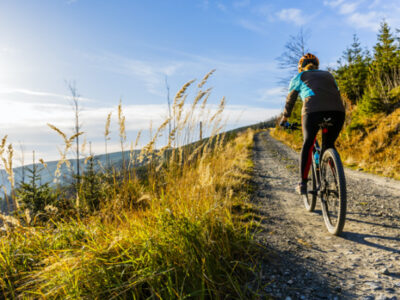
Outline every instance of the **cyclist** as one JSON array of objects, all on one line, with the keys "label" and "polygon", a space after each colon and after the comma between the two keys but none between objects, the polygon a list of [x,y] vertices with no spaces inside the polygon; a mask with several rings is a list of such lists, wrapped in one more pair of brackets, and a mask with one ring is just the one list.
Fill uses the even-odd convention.
[{"label": "cyclist", "polygon": [[296,189],[297,193],[302,194],[307,194],[307,180],[310,167],[312,160],[312,153],[313,147],[320,124],[329,119],[330,126],[325,138],[322,142],[321,157],[325,149],[333,147],[336,140],[343,126],[345,118],[345,109],[340,94],[339,89],[333,76],[327,71],[318,70],[319,62],[317,57],[310,53],[306,53],[298,62],[298,73],[291,81],[289,87],[289,92],[280,125],[284,126],[290,116],[296,100],[300,96],[303,101],[302,114],[302,120],[303,144],[301,152],[300,167],[300,172],[301,180]]}]

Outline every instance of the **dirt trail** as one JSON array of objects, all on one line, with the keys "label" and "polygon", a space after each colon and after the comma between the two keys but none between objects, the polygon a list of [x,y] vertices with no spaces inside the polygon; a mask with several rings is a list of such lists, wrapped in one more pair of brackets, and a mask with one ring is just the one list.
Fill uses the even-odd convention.
[{"label": "dirt trail", "polygon": [[256,193],[254,199],[259,212],[263,216],[262,231],[258,235],[258,239],[270,251],[269,262],[264,264],[262,277],[263,284],[267,284],[263,291],[279,299],[400,299],[400,182],[361,173],[346,169],[348,196],[348,212],[343,237],[331,236],[326,230],[319,202],[314,213],[306,212],[299,196],[294,193],[294,188],[298,181],[298,154],[283,144],[270,137],[266,131],[256,135],[254,152]]}]

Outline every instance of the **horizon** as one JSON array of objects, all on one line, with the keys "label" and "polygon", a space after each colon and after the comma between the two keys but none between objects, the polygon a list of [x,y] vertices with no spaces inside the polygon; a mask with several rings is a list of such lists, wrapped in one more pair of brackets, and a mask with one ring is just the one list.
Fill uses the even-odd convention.
[{"label": "horizon", "polygon": [[[352,43],[353,34],[358,34],[362,47],[371,50],[376,41],[379,25],[385,19],[393,31],[400,27],[399,8],[396,2],[379,0],[363,1],[328,0],[317,3],[308,0],[299,5],[296,1],[270,2],[249,0],[233,1],[158,1],[150,2],[121,0],[101,3],[91,0],[25,1],[21,0],[0,2],[0,98],[2,105],[0,116],[0,138],[7,134],[17,154],[22,144],[27,158],[34,149],[38,157],[50,162],[59,158],[57,147],[62,144],[61,138],[46,125],[50,123],[71,135],[74,119],[66,82],[76,82],[78,92],[81,96],[83,130],[87,140],[92,142],[94,154],[101,155],[104,151],[104,128],[108,112],[113,112],[109,152],[118,152],[119,147],[116,112],[120,98],[127,123],[127,144],[136,137],[139,130],[147,131],[151,122],[156,128],[167,115],[167,94],[165,82],[167,76],[172,99],[183,84],[196,77],[198,83],[209,70],[216,69],[206,87],[214,87],[210,99],[215,108],[224,95],[227,100],[225,115],[230,117],[226,129],[258,123],[278,114],[283,108],[285,94],[278,80],[288,73],[278,67],[276,59],[284,50],[285,43],[302,29],[308,33],[308,47],[319,57],[322,69],[335,66],[346,47]],[[140,147],[147,143],[145,134]]]}]

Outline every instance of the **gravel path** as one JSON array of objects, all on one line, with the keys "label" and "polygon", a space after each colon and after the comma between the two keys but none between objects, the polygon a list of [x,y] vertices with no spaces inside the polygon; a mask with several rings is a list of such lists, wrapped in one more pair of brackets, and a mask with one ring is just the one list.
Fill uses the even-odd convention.
[{"label": "gravel path", "polygon": [[298,181],[298,154],[283,144],[270,137],[266,131],[255,135],[254,161],[255,165],[255,175],[254,179],[257,189],[253,200],[263,219],[261,232],[256,237],[266,248],[269,257],[263,264],[261,277],[265,292],[279,299],[400,299],[400,182],[346,169],[348,196],[348,211],[343,237],[331,236],[326,230],[319,202],[314,213],[306,212],[300,197],[294,193],[294,188]]}]

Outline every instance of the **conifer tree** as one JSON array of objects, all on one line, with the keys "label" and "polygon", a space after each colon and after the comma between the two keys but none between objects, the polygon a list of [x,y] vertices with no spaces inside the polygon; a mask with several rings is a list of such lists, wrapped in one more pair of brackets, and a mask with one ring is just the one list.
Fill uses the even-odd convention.
[{"label": "conifer tree", "polygon": [[26,208],[28,208],[34,213],[44,211],[45,206],[53,203],[56,198],[48,182],[47,183],[41,184],[42,178],[40,173],[42,169],[35,162],[33,154],[33,164],[31,168],[27,168],[29,181],[27,182],[22,182],[19,188],[16,190],[17,196]]},{"label": "conifer tree", "polygon": [[340,66],[335,72],[335,75],[339,85],[342,92],[346,94],[350,101],[354,104],[360,99],[364,92],[364,90],[368,73],[369,57],[369,53],[366,51],[362,51],[361,44],[357,36],[354,33],[353,38],[353,42],[350,47],[345,50],[341,58],[338,62]]},{"label": "conifer tree", "polygon": [[82,198],[84,199],[85,203],[90,210],[96,210],[99,208],[102,195],[101,180],[101,175],[97,172],[95,167],[96,161],[93,154],[90,149],[90,156],[86,159],[87,167],[82,177],[81,194]]},{"label": "conifer tree", "polygon": [[398,58],[398,47],[395,42],[395,38],[391,32],[390,28],[387,22],[383,21],[380,28],[377,39],[379,39],[377,43],[374,47],[374,70],[379,72],[380,74],[385,73],[389,73],[394,66],[398,65],[399,61]]},{"label": "conifer tree", "polygon": [[368,76],[367,85],[367,92],[363,98],[360,109],[366,113],[374,113],[381,112],[390,113],[398,100],[392,98],[390,95],[391,90],[396,86],[395,82],[399,79],[399,75],[398,71],[400,66],[399,48],[387,22],[383,21],[382,23],[377,37],[378,41],[374,47],[374,54]]}]

